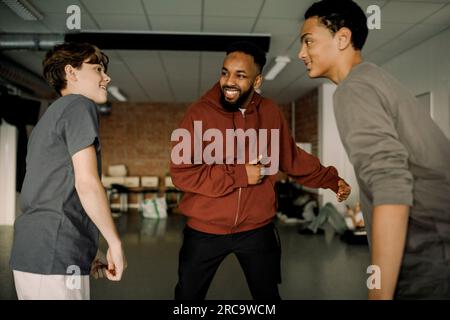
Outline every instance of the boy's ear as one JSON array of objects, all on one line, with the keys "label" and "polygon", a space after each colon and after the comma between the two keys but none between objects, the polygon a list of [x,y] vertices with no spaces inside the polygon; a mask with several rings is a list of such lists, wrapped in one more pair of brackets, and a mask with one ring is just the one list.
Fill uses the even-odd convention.
[{"label": "boy's ear", "polygon": [[64,69],[67,81],[76,81],[77,79],[75,71],[75,68],[69,64],[65,66]]},{"label": "boy's ear", "polygon": [[338,46],[340,50],[343,50],[352,45],[351,38],[352,37],[352,33],[350,29],[346,27],[342,27],[337,31],[336,36],[339,42],[338,41]]}]

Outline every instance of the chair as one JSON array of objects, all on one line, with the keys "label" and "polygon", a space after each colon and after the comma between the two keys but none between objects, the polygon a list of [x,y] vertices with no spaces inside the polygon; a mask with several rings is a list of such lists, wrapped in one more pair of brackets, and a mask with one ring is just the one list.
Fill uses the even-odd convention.
[{"label": "chair", "polygon": [[117,193],[120,197],[120,212],[126,212],[128,209],[128,195],[129,189],[126,187],[120,184],[111,184],[109,192],[109,203],[111,208],[111,201],[114,197]]}]

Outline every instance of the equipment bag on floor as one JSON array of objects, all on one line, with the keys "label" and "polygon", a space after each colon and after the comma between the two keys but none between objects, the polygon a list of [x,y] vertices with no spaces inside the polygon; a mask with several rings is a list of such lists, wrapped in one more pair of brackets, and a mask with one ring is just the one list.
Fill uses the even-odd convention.
[{"label": "equipment bag on floor", "polygon": [[167,218],[167,205],[166,198],[164,197],[155,197],[157,198],[149,199],[145,199],[142,204],[142,213],[145,218],[159,219],[163,219]]}]

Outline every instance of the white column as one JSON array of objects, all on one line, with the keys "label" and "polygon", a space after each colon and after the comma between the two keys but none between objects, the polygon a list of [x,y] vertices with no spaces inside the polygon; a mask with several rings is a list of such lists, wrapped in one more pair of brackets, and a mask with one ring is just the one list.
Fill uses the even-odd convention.
[{"label": "white column", "polygon": [[9,124],[3,120],[0,126],[0,225],[13,225],[15,219],[16,209],[16,168],[17,146],[18,133],[16,127]]},{"label": "white column", "polygon": [[[352,193],[346,203],[352,206],[359,200],[359,189],[353,167],[348,158],[339,135],[334,114],[333,105],[333,95],[336,88],[335,84],[322,84],[319,88],[319,114],[318,118],[319,124],[318,126],[319,130],[318,135],[319,143],[318,154],[323,165],[328,166],[334,166],[338,171],[340,176],[352,186]],[[345,212],[345,204],[339,203],[336,199],[336,195],[330,190],[319,189],[319,193],[321,201],[320,206],[324,205],[329,201],[341,212]]]}]

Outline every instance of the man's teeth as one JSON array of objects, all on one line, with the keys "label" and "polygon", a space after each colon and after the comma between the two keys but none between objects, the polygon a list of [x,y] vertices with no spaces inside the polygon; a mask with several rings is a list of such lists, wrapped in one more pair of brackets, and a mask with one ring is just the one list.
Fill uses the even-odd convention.
[{"label": "man's teeth", "polygon": [[223,90],[225,91],[225,96],[229,98],[233,98],[239,94],[239,90],[233,89],[227,89]]}]

